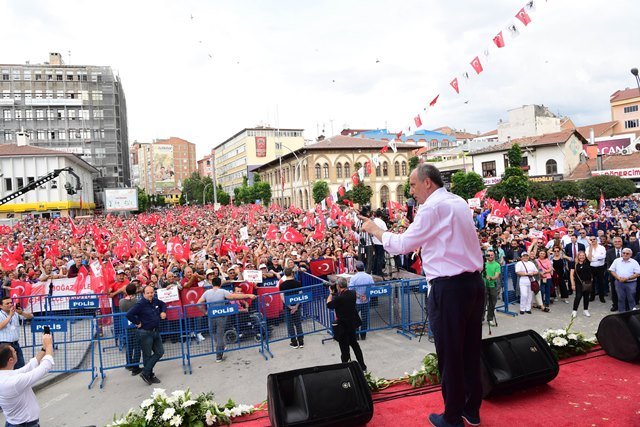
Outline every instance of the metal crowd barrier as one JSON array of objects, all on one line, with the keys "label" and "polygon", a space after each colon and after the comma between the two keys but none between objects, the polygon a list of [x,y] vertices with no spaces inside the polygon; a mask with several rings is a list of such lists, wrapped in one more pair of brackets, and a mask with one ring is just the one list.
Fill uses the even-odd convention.
[{"label": "metal crowd barrier", "polygon": [[410,339],[427,333],[428,337],[432,336],[427,317],[427,301],[428,289],[427,282],[425,278],[419,279],[402,279],[400,307],[401,306],[402,328],[397,332]]},{"label": "metal crowd barrier", "polygon": [[518,277],[515,272],[515,263],[511,263],[503,266],[501,270],[501,275],[496,285],[502,287],[502,303],[499,302],[495,308],[496,311],[513,316],[517,316],[517,313],[509,309],[509,305],[519,300],[519,294]]}]

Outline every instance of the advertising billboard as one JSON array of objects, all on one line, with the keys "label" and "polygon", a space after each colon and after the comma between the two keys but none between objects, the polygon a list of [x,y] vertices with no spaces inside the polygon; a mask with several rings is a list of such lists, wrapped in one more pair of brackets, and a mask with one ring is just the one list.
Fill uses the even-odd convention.
[{"label": "advertising billboard", "polygon": [[166,188],[176,188],[175,177],[173,151],[173,145],[153,145],[153,179],[155,183],[156,191]]},{"label": "advertising billboard", "polygon": [[138,210],[138,204],[137,191],[135,188],[131,189],[123,189],[105,189],[105,209],[107,212],[120,211],[134,211]]},{"label": "advertising billboard", "polygon": [[256,157],[266,157],[267,153],[267,141],[265,136],[256,136],[255,138],[256,150]]}]

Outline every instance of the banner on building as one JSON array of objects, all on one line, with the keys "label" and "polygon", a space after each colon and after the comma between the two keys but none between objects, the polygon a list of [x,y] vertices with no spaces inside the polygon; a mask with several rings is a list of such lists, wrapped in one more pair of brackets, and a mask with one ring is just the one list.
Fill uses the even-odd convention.
[{"label": "banner on building", "polygon": [[255,138],[256,150],[256,157],[266,157],[267,153],[267,138],[264,136],[256,136]]},{"label": "banner on building", "polygon": [[176,188],[174,165],[174,160],[173,145],[159,145],[153,145],[154,180],[156,189],[173,188]]}]

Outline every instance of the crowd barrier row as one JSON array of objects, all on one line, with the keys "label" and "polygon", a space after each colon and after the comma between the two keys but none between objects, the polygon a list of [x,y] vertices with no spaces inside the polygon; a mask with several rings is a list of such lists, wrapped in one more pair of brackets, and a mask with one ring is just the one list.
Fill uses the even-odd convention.
[{"label": "crowd barrier row", "polygon": [[[196,304],[191,297],[184,305],[168,305],[166,320],[161,322],[160,332],[163,342],[164,354],[160,362],[180,359],[184,374],[192,374],[192,360],[201,357],[210,357],[212,361],[217,354],[254,349],[267,360],[273,357],[272,344],[289,340],[302,343],[307,335],[324,333],[329,340],[332,336],[333,311],[326,308],[326,301],[330,291],[326,280],[303,272],[299,277],[303,287],[290,291],[279,291],[277,287],[258,287],[256,300],[228,300],[218,303]],[[24,322],[20,342],[26,357],[33,357],[41,347],[40,338],[45,326],[50,326],[56,351],[54,372],[88,372],[90,376],[89,389],[99,376],[101,389],[109,371],[142,365],[142,358],[136,329],[119,310],[106,303],[112,301],[103,295],[68,296],[68,304],[59,304],[56,310],[47,310],[47,297],[31,297],[30,306],[42,307],[31,321]],[[430,333],[427,320],[427,282],[423,279],[402,279],[355,287],[360,297],[357,307],[363,322],[359,334],[392,329],[409,339]],[[495,310],[510,314],[509,305],[516,296],[517,289],[513,264],[503,267],[503,302]]]}]

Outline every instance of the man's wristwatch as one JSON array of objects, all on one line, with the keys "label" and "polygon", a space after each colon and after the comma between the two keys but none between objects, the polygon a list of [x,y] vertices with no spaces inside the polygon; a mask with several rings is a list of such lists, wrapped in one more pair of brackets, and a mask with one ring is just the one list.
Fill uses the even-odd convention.
[{"label": "man's wristwatch", "polygon": [[41,351],[46,353],[46,349],[43,347],[42,346]]}]

